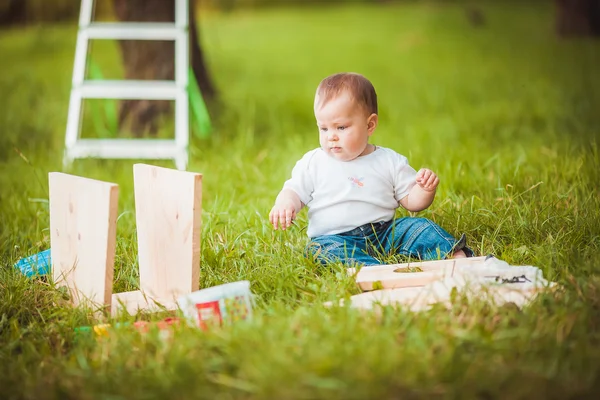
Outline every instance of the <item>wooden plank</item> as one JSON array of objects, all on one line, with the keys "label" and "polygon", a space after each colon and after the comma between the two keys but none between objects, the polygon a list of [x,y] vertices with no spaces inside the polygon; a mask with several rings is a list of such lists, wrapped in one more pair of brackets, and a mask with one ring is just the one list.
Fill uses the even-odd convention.
[{"label": "wooden plank", "polygon": [[[411,268],[419,268],[425,271],[429,271],[438,270],[448,265],[452,265],[457,262],[462,265],[476,264],[486,260],[487,256],[481,256],[477,257],[437,260],[421,261],[414,261],[406,263],[390,264],[361,267],[361,270],[366,271],[366,270],[373,271],[383,271],[388,270],[393,267],[394,269]],[[356,268],[347,268],[347,274],[352,275],[356,272]]]},{"label": "wooden plank", "polygon": [[[375,304],[378,304],[383,306],[390,305],[399,305],[410,306],[419,309],[428,304],[428,300],[422,291],[423,287],[404,287],[406,288],[386,289],[364,292],[350,297],[350,304],[352,307],[366,309],[372,309]],[[346,303],[342,299],[339,303],[340,307]],[[333,303],[328,304],[333,306]]]},{"label": "wooden plank", "polygon": [[49,177],[50,231],[52,268],[54,281],[59,284],[66,284],[70,291],[75,306],[87,300],[97,305],[110,305],[111,300],[116,238],[116,226],[119,190],[116,184],[55,172],[51,172]]},{"label": "wooden plank", "polygon": [[[432,304],[439,304],[450,305],[452,288],[455,287],[462,295],[466,295],[470,298],[491,301],[498,305],[510,302],[520,307],[525,305],[539,294],[548,289],[541,286],[521,287],[515,284],[502,285],[492,284],[478,284],[468,288],[461,285],[433,286],[444,283],[440,282],[428,287],[409,287],[369,291],[351,296],[349,300],[352,307],[367,309],[373,309],[376,304],[383,305],[401,305],[413,311],[427,310]],[[342,299],[338,304],[342,307],[346,302]],[[333,306],[334,302],[329,302],[324,305]]]},{"label": "wooden plank", "polygon": [[167,310],[173,310],[177,309],[177,302],[170,300],[160,300],[152,298],[138,290],[139,291],[134,291],[118,293],[112,295],[112,301],[111,314],[113,317],[117,316],[123,309],[131,315],[135,315],[140,310],[155,312]]},{"label": "wooden plank", "polygon": [[[446,272],[460,265],[467,265],[481,263],[485,262],[486,256],[480,257],[463,258],[429,261],[419,261],[407,263],[364,267],[357,272],[354,268],[347,269],[350,275],[356,275],[355,279],[357,283],[363,291],[368,291],[380,288],[388,289],[423,286],[431,282],[442,278]],[[423,272],[405,272],[415,268],[420,268]]]},{"label": "wooden plank", "polygon": [[162,302],[176,301],[177,297],[199,289],[201,216],[202,182],[201,174],[136,163],[134,167],[134,179],[140,277],[140,289],[146,294]]}]

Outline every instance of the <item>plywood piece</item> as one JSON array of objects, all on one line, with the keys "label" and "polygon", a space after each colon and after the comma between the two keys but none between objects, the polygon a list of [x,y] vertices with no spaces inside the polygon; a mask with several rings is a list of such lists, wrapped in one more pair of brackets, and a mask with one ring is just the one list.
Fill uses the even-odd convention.
[{"label": "plywood piece", "polygon": [[[374,290],[351,296],[349,302],[352,307],[364,309],[373,309],[375,305],[382,305],[402,306],[412,311],[421,311],[429,309],[434,304],[441,304],[447,307],[451,304],[452,291],[456,290],[472,299],[486,300],[498,305],[510,302],[520,307],[524,306],[532,300],[540,293],[548,289],[543,286],[521,286],[517,284],[500,285],[489,282],[470,282],[470,286],[461,281],[450,278],[436,281],[422,287],[411,287],[391,289]],[[339,306],[346,303],[343,299],[339,301]],[[325,305],[332,306],[334,302],[329,302]]]},{"label": "plywood piece", "polygon": [[158,299],[152,298],[146,295],[141,291],[134,291],[112,294],[112,302],[111,313],[113,317],[117,316],[123,309],[131,315],[135,315],[140,310],[155,312],[167,310],[173,310],[177,309],[177,305],[176,301],[164,299]]},{"label": "plywood piece", "polygon": [[[351,296],[349,300],[351,307],[366,309],[372,309],[375,304],[383,306],[390,305],[407,305],[420,307],[423,303],[427,304],[426,300],[423,295],[423,287],[404,287],[406,288],[386,289],[370,291]],[[337,304],[343,306],[347,303],[342,298]],[[334,302],[326,302],[325,306],[333,306]]]},{"label": "plywood piece", "polygon": [[140,277],[140,289],[148,296],[169,301],[199,289],[201,216],[202,180],[201,174],[136,163],[134,167],[134,179]]},{"label": "plywood piece", "polygon": [[[429,283],[443,278],[447,270],[451,270],[457,266],[483,263],[487,257],[483,256],[481,257],[475,257],[428,261],[420,261],[407,263],[376,266],[362,267],[356,274],[356,269],[351,268],[347,271],[351,275],[357,274],[355,278],[357,283],[363,291],[370,291],[378,288],[388,289],[423,286]],[[423,272],[394,272],[400,270],[409,270],[414,268],[420,268]]]},{"label": "plywood piece", "polygon": [[119,185],[57,172],[51,172],[49,176],[50,229],[52,270],[54,281],[59,285],[65,285],[69,288],[74,304],[78,305],[87,300],[97,305],[110,305],[112,290],[115,251]]}]

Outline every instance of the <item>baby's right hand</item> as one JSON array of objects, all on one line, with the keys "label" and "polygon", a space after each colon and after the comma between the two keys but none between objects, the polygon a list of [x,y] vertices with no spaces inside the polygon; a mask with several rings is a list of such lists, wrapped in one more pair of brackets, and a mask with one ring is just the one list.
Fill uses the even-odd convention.
[{"label": "baby's right hand", "polygon": [[296,208],[294,202],[289,200],[285,200],[276,203],[270,212],[269,217],[270,222],[275,230],[278,229],[278,224],[282,230],[285,230],[291,226],[292,222],[296,217]]}]

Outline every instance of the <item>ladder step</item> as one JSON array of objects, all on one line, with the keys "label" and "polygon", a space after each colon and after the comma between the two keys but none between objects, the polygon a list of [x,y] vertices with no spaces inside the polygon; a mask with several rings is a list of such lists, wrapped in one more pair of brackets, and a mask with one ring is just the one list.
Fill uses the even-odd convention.
[{"label": "ladder step", "polygon": [[163,100],[175,100],[178,94],[185,93],[185,88],[177,86],[176,81],[163,81],[109,80],[89,80],[84,82],[79,87],[75,87],[74,90],[80,90],[82,98],[111,99],[130,99]]},{"label": "ladder step", "polygon": [[187,153],[186,147],[177,146],[175,140],[169,139],[79,139],[74,146],[68,149],[69,156],[73,158],[84,158],[88,157],[116,159],[173,159],[178,157],[182,152]]},{"label": "ladder step", "polygon": [[185,30],[177,27],[174,23],[145,23],[141,22],[133,23],[121,23],[97,22],[80,28],[80,32],[88,35],[89,39],[103,39],[126,40],[176,40],[178,35],[185,32]]}]

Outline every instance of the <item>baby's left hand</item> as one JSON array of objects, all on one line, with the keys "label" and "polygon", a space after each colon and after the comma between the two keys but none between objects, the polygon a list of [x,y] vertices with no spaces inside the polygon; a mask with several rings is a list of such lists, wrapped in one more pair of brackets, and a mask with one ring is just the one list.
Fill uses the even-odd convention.
[{"label": "baby's left hand", "polygon": [[428,191],[435,191],[439,183],[439,179],[436,174],[432,171],[426,168],[422,168],[417,172],[416,177],[416,182],[423,190]]}]

